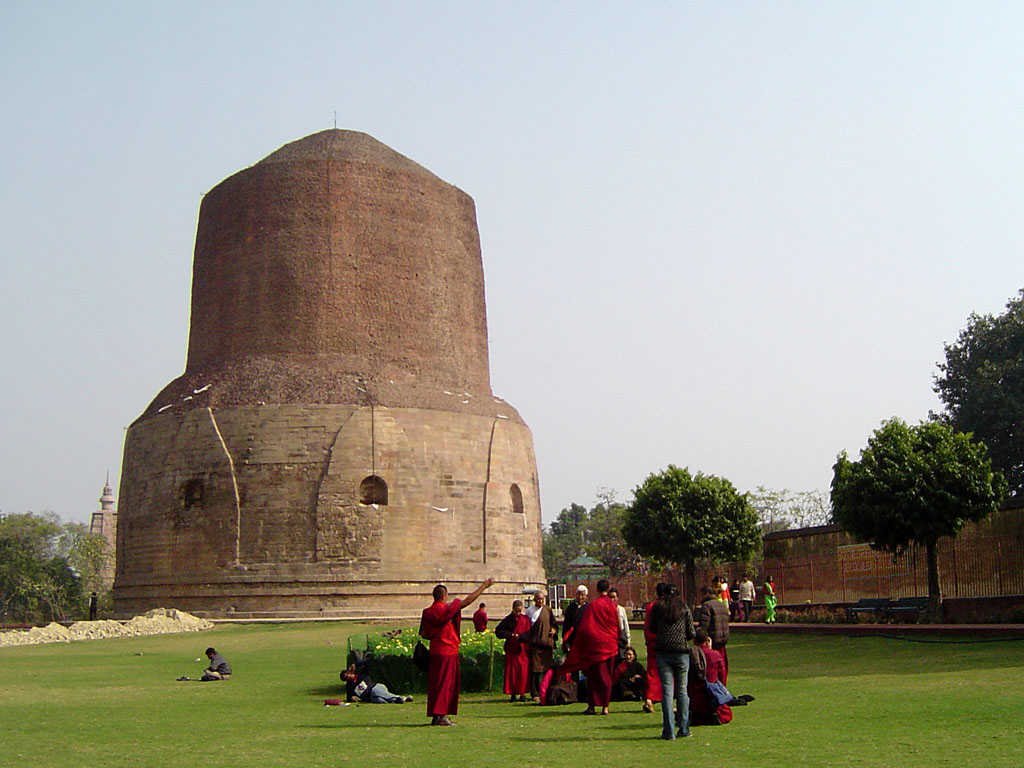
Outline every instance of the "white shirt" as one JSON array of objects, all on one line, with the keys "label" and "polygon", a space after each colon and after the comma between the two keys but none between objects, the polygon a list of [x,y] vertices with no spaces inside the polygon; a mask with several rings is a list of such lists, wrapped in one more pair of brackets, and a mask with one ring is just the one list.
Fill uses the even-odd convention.
[{"label": "white shirt", "polygon": [[624,608],[620,605],[616,605],[618,614],[620,635],[622,640],[627,647],[630,643],[630,631],[627,614]]},{"label": "white shirt", "polygon": [[543,606],[539,606],[532,604],[524,609],[524,613],[530,620],[532,626],[535,623],[540,613]]},{"label": "white shirt", "polygon": [[739,586],[740,600],[743,601],[753,601],[755,598],[755,588],[753,582],[748,579],[741,582]]}]

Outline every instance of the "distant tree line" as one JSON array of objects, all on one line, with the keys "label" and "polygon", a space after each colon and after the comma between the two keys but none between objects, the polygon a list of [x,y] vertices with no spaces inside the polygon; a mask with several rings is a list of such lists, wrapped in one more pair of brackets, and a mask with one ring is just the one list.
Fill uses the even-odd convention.
[{"label": "distant tree line", "polygon": [[599,489],[597,502],[590,509],[576,502],[561,510],[557,518],[548,525],[543,534],[544,567],[550,580],[567,581],[569,563],[583,555],[602,561],[613,577],[653,572],[676,563],[692,570],[699,564],[752,559],[758,554],[761,534],[776,530],[824,524],[831,520],[827,499],[821,492],[759,489],[742,495],[727,480],[670,466],[665,472],[653,474],[635,491],[630,505],[617,501],[615,491]]},{"label": "distant tree line", "polygon": [[549,578],[558,581],[566,581],[568,573],[567,567],[570,562],[583,555],[598,559],[607,566],[613,576],[645,573],[648,565],[626,541],[622,532],[627,506],[616,500],[615,490],[601,489],[598,493],[597,503],[589,509],[575,502],[561,510],[557,518],[549,524],[543,534],[543,554],[545,570]]},{"label": "distant tree line", "polygon": [[0,623],[38,623],[87,617],[91,592],[101,592],[100,579],[103,567],[109,556],[107,542],[103,537],[89,533],[83,523],[62,522],[54,513],[0,514]]}]

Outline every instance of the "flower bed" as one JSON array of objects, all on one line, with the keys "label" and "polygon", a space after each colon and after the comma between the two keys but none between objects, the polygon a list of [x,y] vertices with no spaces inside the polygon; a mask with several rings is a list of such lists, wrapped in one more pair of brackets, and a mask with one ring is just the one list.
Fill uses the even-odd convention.
[{"label": "flower bed", "polygon": [[[373,679],[386,683],[391,690],[403,693],[426,691],[426,675],[412,663],[413,650],[420,639],[414,627],[384,633],[350,637],[346,664],[354,663],[358,652],[364,653]],[[470,627],[462,629],[460,659],[463,692],[471,692],[501,690],[503,686],[504,655],[502,650],[503,644],[490,629],[480,633]]]}]

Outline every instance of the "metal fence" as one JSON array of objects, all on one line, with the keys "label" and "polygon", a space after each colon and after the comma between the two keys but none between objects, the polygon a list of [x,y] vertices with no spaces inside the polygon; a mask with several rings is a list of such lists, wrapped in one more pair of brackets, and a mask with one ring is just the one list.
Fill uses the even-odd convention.
[{"label": "metal fence", "polygon": [[[868,544],[857,542],[833,527],[786,532],[787,546],[782,554],[772,554],[773,548],[766,543],[764,559],[753,567],[743,563],[726,563],[697,569],[697,585],[709,584],[714,576],[722,575],[733,585],[749,570],[753,570],[760,602],[762,582],[770,574],[782,604],[803,604],[853,603],[862,598],[896,598],[928,595],[926,556],[924,548],[913,547],[899,556],[872,550]],[[1002,510],[980,524],[968,524],[955,539],[941,538],[938,548],[940,585],[944,598],[986,598],[1024,595],[1024,508]],[[629,608],[641,606],[653,598],[655,585],[662,580],[683,586],[683,575],[677,568],[663,572],[610,579],[619,591],[621,604]],[[567,589],[568,596],[574,595],[577,582],[572,582]],[[587,584],[593,594],[594,584],[587,580]]]}]

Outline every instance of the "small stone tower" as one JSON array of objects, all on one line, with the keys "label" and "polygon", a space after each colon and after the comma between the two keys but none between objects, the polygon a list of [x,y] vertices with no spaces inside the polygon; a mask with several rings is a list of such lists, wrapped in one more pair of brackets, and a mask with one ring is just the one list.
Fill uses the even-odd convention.
[{"label": "small stone tower", "polygon": [[120,614],[168,605],[205,615],[415,615],[426,603],[433,583],[446,582],[454,595],[493,575],[492,598],[544,582],[538,482],[531,433],[514,408],[493,395],[490,387],[483,272],[474,203],[469,196],[366,134],[331,129],[293,142],[217,185],[202,200],[194,256],[191,324],[185,373],[162,391],[128,431],[122,471],[115,605]]},{"label": "small stone tower", "polygon": [[102,536],[105,540],[107,545],[107,556],[100,574],[100,585],[105,590],[110,589],[113,585],[115,570],[116,536],[117,526],[117,515],[112,487],[110,486],[108,473],[99,501],[100,509],[92,514],[90,522],[90,534]]}]

